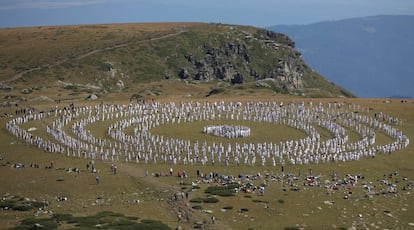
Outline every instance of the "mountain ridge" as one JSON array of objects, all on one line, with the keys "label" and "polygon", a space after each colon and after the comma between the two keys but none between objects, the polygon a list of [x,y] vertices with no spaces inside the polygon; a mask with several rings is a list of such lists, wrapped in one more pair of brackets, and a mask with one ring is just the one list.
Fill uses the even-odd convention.
[{"label": "mountain ridge", "polygon": [[[100,96],[119,92],[137,95],[135,85],[168,80],[195,83],[208,83],[215,88],[221,88],[219,92],[229,88],[256,89],[264,88],[277,93],[314,97],[353,97],[351,93],[325,80],[318,74],[307,67],[294,47],[292,40],[285,35],[254,27],[235,25],[195,23],[171,23],[167,25],[154,23],[156,24],[99,25],[26,28],[0,30],[0,41],[6,41],[0,56],[0,79],[3,85],[7,83],[11,87],[2,88],[23,90],[21,85],[31,85],[35,88],[60,87],[58,91],[73,95],[77,94],[92,93]],[[30,95],[31,90],[25,90],[26,97]],[[16,44],[10,41],[16,37]],[[25,52],[31,48],[31,53]],[[15,91],[13,97],[18,97]]]}]

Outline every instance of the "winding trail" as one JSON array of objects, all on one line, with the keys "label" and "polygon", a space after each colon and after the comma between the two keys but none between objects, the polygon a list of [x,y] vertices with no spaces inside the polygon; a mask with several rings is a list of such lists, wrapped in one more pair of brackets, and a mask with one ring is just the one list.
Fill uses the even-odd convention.
[{"label": "winding trail", "polygon": [[73,58],[67,58],[57,61],[53,63],[44,64],[44,65],[32,68],[18,73],[8,79],[7,79],[0,81],[0,85],[5,83],[10,82],[17,80],[21,78],[26,74],[30,73],[34,71],[48,68],[52,68],[63,64],[69,61],[74,60],[80,60],[92,55],[100,52],[113,50],[124,47],[137,44],[145,43],[145,42],[161,40],[167,38],[177,36],[187,31],[183,30],[180,30],[180,31],[173,33],[165,35],[159,37],[151,38],[143,40],[135,41],[123,43],[116,45],[102,48],[98,49],[85,53],[79,55]]},{"label": "winding trail", "polygon": [[[179,212],[185,212],[189,218],[189,222],[184,222],[186,221],[180,222],[184,226],[186,225],[192,228],[192,224],[199,222],[203,222],[203,229],[228,229],[230,228],[220,221],[216,221],[214,225],[209,222],[209,216],[204,214],[197,210],[192,209],[191,206],[187,206],[188,200],[182,199],[176,201],[172,199],[174,193],[182,192],[179,188],[162,182],[158,180],[152,176],[145,176],[145,172],[143,168],[134,166],[136,165],[126,163],[117,164],[119,165],[121,169],[119,173],[125,174],[143,181],[147,184],[151,186],[157,193],[161,193],[170,190],[171,197],[165,200],[173,212],[174,211],[177,216]],[[109,165],[110,165],[110,162],[105,162]],[[179,224],[179,222],[176,223]]]}]

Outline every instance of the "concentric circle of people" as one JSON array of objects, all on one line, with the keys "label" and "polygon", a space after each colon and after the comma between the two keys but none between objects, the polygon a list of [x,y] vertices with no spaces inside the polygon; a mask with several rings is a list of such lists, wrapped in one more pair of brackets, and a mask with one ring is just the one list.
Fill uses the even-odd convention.
[{"label": "concentric circle of people", "polygon": [[[101,103],[93,106],[66,108],[56,108],[46,112],[32,113],[12,119],[6,124],[6,128],[14,135],[44,150],[74,157],[143,163],[190,164],[212,164],[216,163],[224,165],[234,164],[257,165],[270,165],[301,164],[350,161],[368,157],[374,157],[378,154],[384,153],[388,154],[407,147],[410,140],[395,126],[402,123],[399,119],[379,113],[368,117],[369,110],[358,105],[345,103],[298,103],[292,102],[286,105],[282,102],[222,102],[169,102],[131,103],[127,105]],[[165,125],[176,125],[198,121],[209,121],[213,123],[233,121],[269,123],[288,126],[306,132],[306,138],[279,142],[250,143],[239,139],[235,143],[198,141],[193,141],[159,135],[150,132],[152,128]],[[46,131],[54,140],[42,138],[22,128],[22,124],[41,119],[54,120],[46,126]],[[107,129],[107,133],[111,138],[95,137],[87,127],[92,127],[95,122],[114,121]],[[239,135],[250,135],[250,128],[241,126],[237,128],[229,128],[232,137]],[[392,142],[382,145],[376,143],[376,132],[382,132],[392,138]],[[315,126],[321,127],[333,133],[332,138],[322,138]],[[358,133],[361,138],[355,142],[349,142],[348,129]],[[213,133],[227,126],[215,126]],[[209,134],[209,128],[205,126],[204,131]]]}]

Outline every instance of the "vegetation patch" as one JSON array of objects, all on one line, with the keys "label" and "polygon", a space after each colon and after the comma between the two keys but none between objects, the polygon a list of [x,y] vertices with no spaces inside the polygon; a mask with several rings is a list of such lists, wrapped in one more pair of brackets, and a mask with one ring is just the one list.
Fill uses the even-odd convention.
[{"label": "vegetation patch", "polygon": [[45,218],[41,219],[31,218],[27,218],[29,219],[24,219],[19,225],[11,229],[53,229],[57,229],[59,225],[53,218]]},{"label": "vegetation patch", "polygon": [[3,198],[0,202],[0,209],[4,210],[25,211],[29,211],[34,209],[38,209],[47,206],[47,204],[43,202],[36,201],[32,201],[21,197],[15,196],[16,197]]},{"label": "vegetation patch", "polygon": [[191,207],[193,208],[192,209],[198,210],[202,210],[204,208],[200,205],[195,205]]},{"label": "vegetation patch", "polygon": [[203,198],[197,197],[198,198],[194,198],[190,199],[190,202],[195,203],[201,203],[205,200]]},{"label": "vegetation patch", "polygon": [[300,228],[296,226],[292,227],[285,227],[284,230],[299,230]]},{"label": "vegetation patch", "polygon": [[34,218],[29,218],[25,219],[17,226],[12,229],[35,229],[39,228],[50,229],[57,229],[64,224],[74,224],[77,228],[86,229],[98,228],[101,229],[155,229],[164,230],[171,229],[169,226],[157,220],[144,219],[139,222],[136,220],[140,219],[136,217],[128,217],[121,214],[108,211],[104,211],[99,213],[95,215],[82,217],[75,217],[70,214],[56,214],[49,218],[38,219]]},{"label": "vegetation patch", "polygon": [[267,203],[269,202],[257,199],[253,199],[252,202],[259,203]]},{"label": "vegetation patch", "polygon": [[210,197],[206,198],[202,201],[204,201],[204,203],[215,203],[219,202],[219,198],[218,200],[216,197]]},{"label": "vegetation patch", "polygon": [[204,198],[196,197],[198,198],[194,198],[190,200],[190,202],[195,203],[216,203],[220,201],[215,197],[210,197]]},{"label": "vegetation patch", "polygon": [[205,190],[205,194],[206,193],[213,195],[217,195],[225,197],[232,196],[234,196],[235,192],[235,188],[237,188],[240,186],[236,184],[230,184],[226,186],[213,186],[209,187]]}]

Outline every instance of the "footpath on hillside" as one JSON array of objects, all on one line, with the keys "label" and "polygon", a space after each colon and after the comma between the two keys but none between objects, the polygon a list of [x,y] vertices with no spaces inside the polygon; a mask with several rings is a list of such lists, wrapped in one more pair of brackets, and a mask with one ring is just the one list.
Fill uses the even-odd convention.
[{"label": "footpath on hillside", "polygon": [[1,81],[0,80],[0,84],[2,84],[20,79],[21,78],[25,75],[34,71],[44,69],[52,68],[63,64],[69,61],[74,60],[80,60],[92,55],[100,52],[113,50],[124,47],[137,44],[144,43],[146,42],[159,40],[175,36],[177,36],[185,32],[185,30],[181,30],[177,32],[165,35],[159,37],[151,38],[143,40],[136,41],[123,43],[116,45],[93,50],[89,52],[81,54],[73,58],[67,58],[60,60],[58,60],[52,63],[45,64],[41,66],[35,67],[18,73],[14,75],[8,79]]}]

